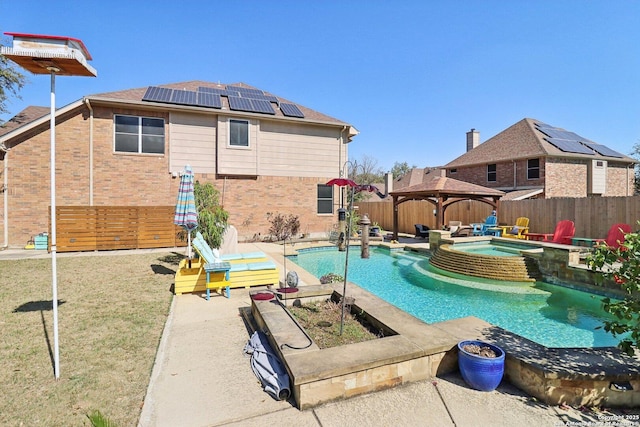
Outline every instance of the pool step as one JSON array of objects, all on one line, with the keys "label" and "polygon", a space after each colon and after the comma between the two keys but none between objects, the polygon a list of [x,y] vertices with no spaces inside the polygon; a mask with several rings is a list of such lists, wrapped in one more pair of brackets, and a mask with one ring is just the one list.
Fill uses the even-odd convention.
[{"label": "pool step", "polygon": [[527,257],[514,255],[509,257],[475,254],[454,250],[450,244],[442,244],[437,250],[430,259],[430,263],[437,268],[455,273],[497,280],[508,281],[535,281],[539,274],[536,263]]}]

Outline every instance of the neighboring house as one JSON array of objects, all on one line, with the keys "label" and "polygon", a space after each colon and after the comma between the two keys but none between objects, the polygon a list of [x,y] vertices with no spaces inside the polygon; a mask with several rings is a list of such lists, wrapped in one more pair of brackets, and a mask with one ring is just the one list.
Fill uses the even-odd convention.
[{"label": "neighboring house", "polygon": [[479,133],[474,129],[467,133],[467,152],[444,166],[448,177],[508,192],[502,200],[513,200],[536,197],[545,198],[601,196],[630,196],[634,194],[634,168],[636,160],[571,132],[544,123],[538,120],[525,118],[483,143],[479,144]]},{"label": "neighboring house", "polygon": [[[153,86],[87,96],[56,111],[56,204],[83,206],[161,206],[175,205],[180,173],[187,164],[191,165],[197,181],[212,183],[220,192],[222,205],[230,214],[229,223],[237,228],[240,240],[267,236],[270,224],[266,213],[298,215],[302,233],[325,233],[336,220],[333,214],[337,204],[338,189],[323,185],[332,178],[338,177],[347,159],[347,145],[358,132],[350,124],[242,83],[228,85],[199,81],[189,81],[157,87]],[[48,229],[50,194],[49,111],[40,107],[28,107],[0,128],[0,228],[4,236],[4,246],[24,246],[30,237]]]}]

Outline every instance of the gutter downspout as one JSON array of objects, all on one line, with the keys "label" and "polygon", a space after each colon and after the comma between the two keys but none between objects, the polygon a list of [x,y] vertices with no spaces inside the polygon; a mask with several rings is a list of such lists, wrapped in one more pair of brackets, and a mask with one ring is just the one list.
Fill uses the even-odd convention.
[{"label": "gutter downspout", "polygon": [[9,213],[8,206],[8,163],[9,155],[8,150],[4,152],[4,157],[3,164],[4,166],[2,176],[3,174],[3,184],[2,188],[3,192],[3,227],[4,241],[2,249],[8,248],[9,244],[8,228],[9,224],[8,213]]},{"label": "gutter downspout", "polygon": [[89,207],[94,205],[94,148],[94,114],[93,109],[90,103],[89,99],[85,98],[84,101],[90,113],[90,127],[89,150]]}]

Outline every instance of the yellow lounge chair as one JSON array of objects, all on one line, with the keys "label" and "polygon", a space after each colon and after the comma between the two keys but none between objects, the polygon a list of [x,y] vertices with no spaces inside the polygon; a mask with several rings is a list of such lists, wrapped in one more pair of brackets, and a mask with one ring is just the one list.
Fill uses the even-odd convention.
[{"label": "yellow lounge chair", "polygon": [[525,217],[518,217],[514,226],[500,226],[502,229],[501,237],[513,238],[522,239],[526,239],[526,233],[528,232],[529,218]]}]

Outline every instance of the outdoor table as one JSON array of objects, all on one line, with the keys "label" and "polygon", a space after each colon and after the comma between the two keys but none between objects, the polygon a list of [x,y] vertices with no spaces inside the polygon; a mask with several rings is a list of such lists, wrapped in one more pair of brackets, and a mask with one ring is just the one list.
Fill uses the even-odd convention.
[{"label": "outdoor table", "polygon": [[[209,285],[210,281],[210,274],[213,272],[225,272],[225,277],[224,281],[227,282],[229,281],[229,273],[232,265],[228,262],[214,262],[212,263],[205,263],[204,267],[206,274],[206,300],[210,300],[210,289]],[[229,290],[227,285],[227,294],[228,296]]]},{"label": "outdoor table", "polygon": [[599,239],[585,238],[575,237],[571,239],[572,245],[577,246],[593,247],[600,241],[604,241],[604,239]]},{"label": "outdoor table", "polygon": [[486,230],[486,232],[488,235],[492,235],[496,237],[501,237],[502,232],[502,228],[500,227],[491,227]]}]

